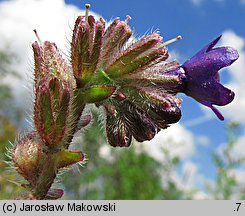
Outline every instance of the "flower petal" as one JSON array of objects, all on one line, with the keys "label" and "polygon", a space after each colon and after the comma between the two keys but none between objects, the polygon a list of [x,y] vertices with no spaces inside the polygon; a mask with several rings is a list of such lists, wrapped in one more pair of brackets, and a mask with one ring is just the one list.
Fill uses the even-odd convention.
[{"label": "flower petal", "polygon": [[201,83],[196,83],[192,82],[192,86],[187,87],[185,91],[185,94],[192,97],[198,101],[200,102],[203,101],[207,101],[211,103],[216,105],[223,106],[229,104],[233,100],[235,95],[234,92],[229,89],[225,87],[221,84],[217,82],[207,80]]},{"label": "flower petal", "polygon": [[[211,76],[218,72],[221,68],[226,67],[230,65],[236,60],[238,59],[239,55],[237,51],[231,47],[223,47],[213,48],[220,39],[221,35],[207,45],[192,57],[192,58],[188,60],[183,64],[183,68],[185,68],[189,74],[194,72],[197,76],[201,75],[202,76]],[[203,71],[205,71],[205,75],[202,75]]]},{"label": "flower petal", "polygon": [[[234,98],[234,92],[220,84],[219,73],[218,73],[221,68],[231,65],[234,61],[238,59],[239,56],[238,51],[230,47],[223,47],[213,48],[222,36],[220,36],[214,40],[206,46],[190,59],[184,63],[182,67],[185,72],[185,77],[183,78],[184,84],[180,90],[189,96],[194,98],[199,102],[211,108],[220,120],[224,119],[220,112],[216,109],[213,105],[223,106],[229,104]],[[173,72],[178,73],[177,68]]]},{"label": "flower petal", "polygon": [[[226,105],[232,102],[234,98],[235,94],[234,92],[229,89],[224,87],[224,86],[219,83],[216,83],[214,84],[216,91],[211,92],[209,91],[206,92],[206,99],[210,99],[209,100],[205,100],[194,98],[198,101],[204,105],[210,107],[216,115],[220,120],[224,120],[224,118],[217,108],[213,107],[213,104],[217,105],[222,106]],[[192,96],[193,98],[193,95]]]}]

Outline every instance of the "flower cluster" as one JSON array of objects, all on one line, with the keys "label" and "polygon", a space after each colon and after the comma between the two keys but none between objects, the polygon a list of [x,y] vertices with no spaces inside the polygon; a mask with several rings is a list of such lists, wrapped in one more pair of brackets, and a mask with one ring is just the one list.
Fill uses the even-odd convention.
[{"label": "flower cluster", "polygon": [[231,102],[234,96],[232,91],[222,86],[219,82],[218,70],[231,64],[239,57],[237,51],[229,47],[213,48],[220,38],[219,37],[205,47],[192,58],[181,65],[177,61],[165,62],[169,55],[166,45],[172,41],[164,42],[158,32],[154,32],[131,43],[128,42],[132,34],[132,30],[128,27],[129,15],[124,22],[117,17],[106,29],[103,18],[97,19],[86,13],[85,17],[80,15],[75,22],[71,44],[71,65],[64,60],[55,44],[47,41],[43,43],[41,41],[33,43],[35,66],[34,74],[35,88],[35,99],[33,112],[35,129],[16,142],[12,155],[13,161],[18,171],[27,181],[33,196],[38,199],[49,198],[58,198],[62,196],[62,190],[50,188],[60,168],[84,161],[84,155],[81,151],[76,152],[68,149],[76,131],[90,123],[91,116],[83,116],[84,107],[90,103],[103,107],[105,114],[105,121],[106,133],[109,144],[113,146],[128,147],[133,138],[140,142],[151,139],[162,129],[168,128],[170,124],[178,122],[181,117],[181,100],[175,95],[181,91],[214,110],[219,118],[224,119],[213,105],[225,105]]},{"label": "flower cluster", "polygon": [[132,31],[127,24],[130,18],[128,16],[124,22],[116,18],[105,30],[105,22],[102,18],[95,22],[94,16],[88,16],[87,21],[85,17],[79,17],[75,24],[72,42],[71,57],[72,66],[77,86],[77,97],[82,101],[95,103],[99,106],[103,106],[106,114],[106,130],[108,141],[112,146],[129,146],[133,137],[140,142],[147,140],[151,140],[160,129],[168,127],[169,124],[178,122],[181,117],[180,106],[181,101],[175,95],[179,85],[183,84],[179,75],[163,74],[178,64],[174,62],[163,64],[169,55],[164,43],[161,40],[161,36],[155,32],[141,38],[130,45],[126,44],[132,33]]}]

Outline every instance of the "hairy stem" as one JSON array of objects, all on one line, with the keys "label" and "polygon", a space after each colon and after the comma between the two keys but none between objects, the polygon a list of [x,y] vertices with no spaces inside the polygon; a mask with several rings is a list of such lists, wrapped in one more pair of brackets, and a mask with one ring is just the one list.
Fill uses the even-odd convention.
[{"label": "hairy stem", "polygon": [[53,153],[47,153],[47,158],[43,161],[42,166],[42,170],[39,171],[41,171],[34,189],[33,190],[33,194],[36,199],[44,199],[48,192],[56,177],[56,175],[58,171],[56,162],[56,158],[53,155]]}]

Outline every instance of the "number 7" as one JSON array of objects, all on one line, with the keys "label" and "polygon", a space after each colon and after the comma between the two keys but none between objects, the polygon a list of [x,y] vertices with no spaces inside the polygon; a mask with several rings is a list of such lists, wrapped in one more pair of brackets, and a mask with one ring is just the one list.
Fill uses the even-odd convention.
[{"label": "number 7", "polygon": [[238,212],[241,205],[241,203],[235,203],[239,206],[237,206],[237,210]]}]

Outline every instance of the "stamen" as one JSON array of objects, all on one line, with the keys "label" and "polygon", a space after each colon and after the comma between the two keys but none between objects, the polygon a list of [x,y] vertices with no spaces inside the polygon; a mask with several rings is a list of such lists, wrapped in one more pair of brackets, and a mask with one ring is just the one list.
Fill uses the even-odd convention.
[{"label": "stamen", "polygon": [[42,45],[42,41],[39,36],[36,29],[33,30],[35,34],[40,45]]},{"label": "stamen", "polygon": [[162,46],[165,46],[172,43],[182,39],[182,37],[180,36],[178,36],[174,38],[167,41],[162,44]]},{"label": "stamen", "polygon": [[88,14],[90,6],[90,4],[85,4],[85,21],[88,22]]},{"label": "stamen", "polygon": [[125,21],[126,25],[131,19],[132,18],[128,15],[127,14]]}]

